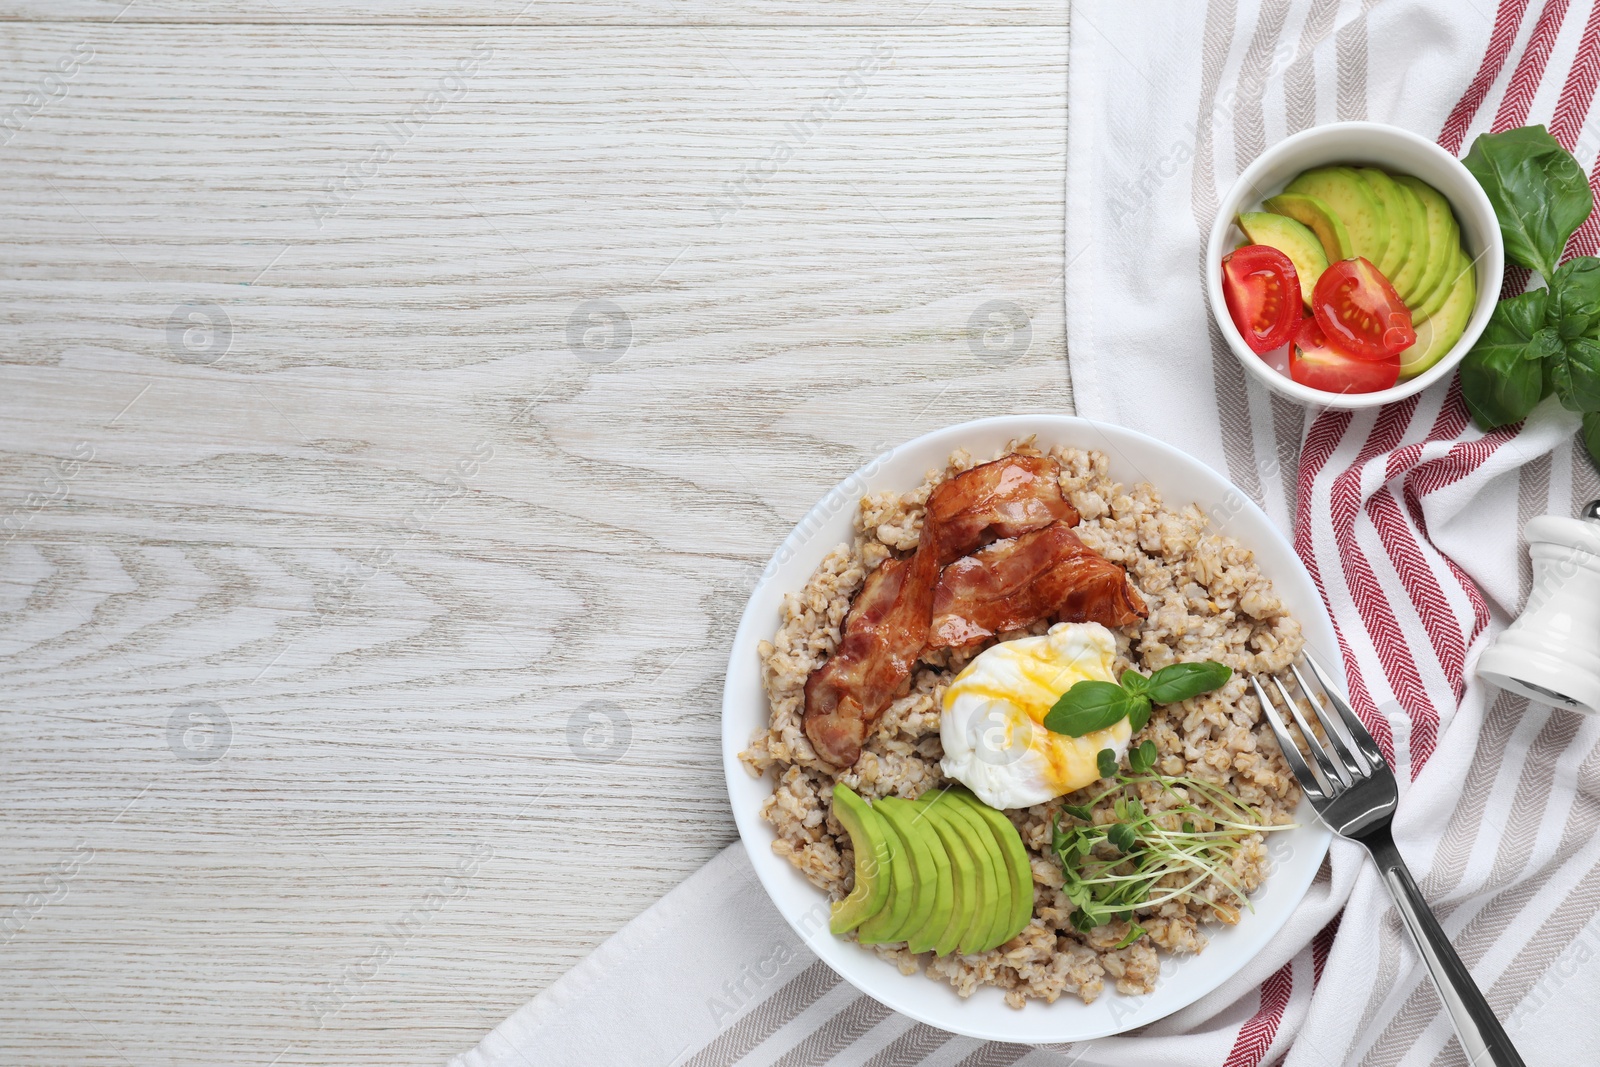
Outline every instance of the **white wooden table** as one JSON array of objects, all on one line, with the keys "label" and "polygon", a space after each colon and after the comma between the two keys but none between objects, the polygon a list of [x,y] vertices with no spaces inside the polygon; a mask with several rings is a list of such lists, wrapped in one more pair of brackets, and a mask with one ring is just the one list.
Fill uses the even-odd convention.
[{"label": "white wooden table", "polygon": [[464,1048],[735,837],[722,786],[717,730],[725,649],[754,573],[809,504],[878,448],[957,420],[1009,411],[1071,411],[1062,330],[1066,0],[700,0],[403,0],[380,7],[349,0],[0,0],[0,561],[0,1064],[433,1064]]}]

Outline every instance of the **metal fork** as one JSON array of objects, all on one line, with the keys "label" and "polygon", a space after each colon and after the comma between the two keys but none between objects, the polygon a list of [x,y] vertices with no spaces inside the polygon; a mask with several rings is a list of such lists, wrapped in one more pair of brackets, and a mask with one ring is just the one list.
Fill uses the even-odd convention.
[{"label": "metal fork", "polygon": [[1259,675],[1249,679],[1287,760],[1322,820],[1336,833],[1362,844],[1369,851],[1416,943],[1449,1014],[1469,1064],[1524,1067],[1523,1062],[1469,972],[1449,942],[1397,850],[1390,828],[1398,796],[1394,775],[1373,738],[1343,698],[1323,666],[1307,652],[1305,658],[1329,704],[1337,711],[1337,720],[1327,712],[1297,664],[1288,670],[1325,732],[1327,745],[1318,739],[1281,674],[1266,676],[1304,739],[1314,762],[1308,764],[1289,732],[1282,712]]}]

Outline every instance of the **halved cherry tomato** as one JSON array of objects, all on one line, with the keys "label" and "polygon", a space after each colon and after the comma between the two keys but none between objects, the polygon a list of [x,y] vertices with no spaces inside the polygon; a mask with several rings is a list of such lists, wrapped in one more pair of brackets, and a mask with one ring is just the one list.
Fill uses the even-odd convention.
[{"label": "halved cherry tomato", "polygon": [[1327,337],[1347,353],[1361,359],[1383,360],[1410,347],[1416,340],[1411,313],[1387,278],[1368,259],[1356,257],[1331,264],[1318,279],[1313,292],[1313,315]]},{"label": "halved cherry tomato", "polygon": [[1320,390],[1337,393],[1359,393],[1379,391],[1393,386],[1398,378],[1400,361],[1398,353],[1378,359],[1359,358],[1331,342],[1315,318],[1305,318],[1297,332],[1289,357],[1289,374],[1294,381]]},{"label": "halved cherry tomato", "polygon": [[1225,256],[1222,261],[1224,294],[1233,322],[1248,346],[1258,354],[1278,348],[1291,338],[1301,319],[1302,305],[1298,278],[1292,263],[1284,253],[1273,247],[1262,245],[1246,245]]}]

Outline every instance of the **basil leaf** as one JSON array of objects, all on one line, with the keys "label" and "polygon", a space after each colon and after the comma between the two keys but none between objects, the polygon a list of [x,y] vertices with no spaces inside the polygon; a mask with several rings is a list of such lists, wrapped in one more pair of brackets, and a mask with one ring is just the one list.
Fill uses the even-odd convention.
[{"label": "basil leaf", "polygon": [[1563,342],[1592,334],[1596,325],[1600,323],[1600,259],[1590,256],[1575,258],[1560,266],[1549,281],[1545,323],[1555,328]]},{"label": "basil leaf", "polygon": [[1600,343],[1587,337],[1580,337],[1569,341],[1547,361],[1547,367],[1555,392],[1563,406],[1572,411],[1583,412],[1600,411]]},{"label": "basil leaf", "polygon": [[1136,844],[1136,837],[1131,827],[1123,823],[1116,823],[1109,826],[1107,832],[1107,838],[1118,850],[1126,854],[1132,851]]},{"label": "basil leaf", "polygon": [[1581,431],[1581,437],[1591,459],[1597,468],[1600,468],[1600,413],[1591,412],[1584,415]]},{"label": "basil leaf", "polygon": [[1148,696],[1153,703],[1170,704],[1219,688],[1229,680],[1233,672],[1225,665],[1212,661],[1205,662],[1172,664],[1159,670],[1150,677]]},{"label": "basil leaf", "polygon": [[1136,700],[1115,683],[1092,680],[1078,682],[1058,699],[1044,719],[1044,726],[1053,732],[1078,737],[1109,727],[1128,715]]},{"label": "basil leaf", "polygon": [[1135,734],[1142,729],[1149,719],[1151,712],[1151,704],[1149,697],[1141,696],[1134,698],[1136,705],[1128,714],[1130,726],[1130,732]]},{"label": "basil leaf", "polygon": [[1477,424],[1486,430],[1525,419],[1543,396],[1543,360],[1561,347],[1557,331],[1545,325],[1547,290],[1538,289],[1498,302],[1483,334],[1461,363],[1461,382],[1464,399]]},{"label": "basil leaf", "polygon": [[1545,394],[1545,375],[1540,361],[1508,356],[1503,353],[1480,353],[1475,349],[1464,358],[1461,367],[1462,395],[1479,429],[1488,430],[1520,422],[1534,409]]},{"label": "basil leaf", "polygon": [[1500,348],[1525,349],[1547,323],[1547,302],[1551,291],[1547,289],[1535,289],[1500,301],[1484,331],[1474,348]]},{"label": "basil leaf", "polygon": [[1097,768],[1102,778],[1114,778],[1117,773],[1117,759],[1114,749],[1104,748],[1097,753]]},{"label": "basil leaf", "polygon": [[1124,672],[1121,678],[1121,685],[1129,693],[1135,695],[1142,695],[1147,692],[1149,684],[1149,678],[1131,669]]},{"label": "basil leaf", "polygon": [[1462,162],[1484,188],[1498,218],[1507,257],[1552,279],[1568,239],[1588,217],[1594,207],[1585,172],[1568,152],[1540,125],[1479,136]]}]

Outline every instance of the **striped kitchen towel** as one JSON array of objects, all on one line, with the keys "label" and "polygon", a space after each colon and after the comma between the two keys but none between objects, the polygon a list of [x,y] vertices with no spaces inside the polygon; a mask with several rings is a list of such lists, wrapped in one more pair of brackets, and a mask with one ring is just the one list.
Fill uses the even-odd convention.
[{"label": "striped kitchen towel", "polygon": [[[1479,133],[1543,121],[1600,180],[1600,114],[1590,115],[1600,73],[1600,7],[1554,0],[1287,0],[1109,1],[1071,4],[1066,271],[1069,362],[1078,412],[1165,438],[1225,472],[1288,530],[1330,607],[1355,704],[1395,762],[1404,792],[1394,834],[1445,927],[1530,1064],[1600,1064],[1600,1028],[1579,1013],[1600,1004],[1600,723],[1491,692],[1470,677],[1474,659],[1520,605],[1531,580],[1518,534],[1525,519],[1600,497],[1600,480],[1572,442],[1574,419],[1548,404],[1521,426],[1483,436],[1471,424],[1451,383],[1375,413],[1309,412],[1249,384],[1209,319],[1202,296],[1202,247],[1222,192],[1267,144],[1319,122],[1369,118],[1418,130],[1458,153]],[[1356,847],[1336,841],[1324,870],[1283,932],[1239,976],[1192,1006],[1135,1034],[1060,1048],[977,1042],[910,1022],[853,990],[810,953],[769,904],[740,846],[733,845],[453,1063],[453,1067],[725,1067],[729,1064],[876,1067],[1220,1067],[1466,1064],[1373,867]],[[1593,220],[1572,240],[1574,254],[1600,250],[1600,224]]]},{"label": "striped kitchen towel", "polygon": [[[1415,130],[1459,155],[1478,134],[1543,122],[1600,183],[1600,7],[1561,0],[1355,0],[1214,0],[1167,9],[1156,33],[1146,5],[1073,3],[1070,87],[1067,265],[1068,350],[1079,413],[1141,429],[1200,455],[1256,499],[1292,536],[1334,619],[1354,704],[1395,763],[1403,792],[1394,835],[1454,942],[1530,1063],[1600,1063],[1600,1027],[1562,1025],[1577,1004],[1600,1005],[1600,738],[1600,722],[1502,695],[1472,678],[1474,660],[1524,600],[1531,579],[1519,529],[1535,514],[1568,514],[1600,492],[1594,469],[1573,440],[1576,418],[1549,401],[1522,425],[1485,435],[1473,427],[1453,381],[1375,412],[1308,411],[1247,381],[1202,301],[1203,247],[1222,195],[1268,144],[1320,122],[1371,119]],[[1346,845],[1333,851],[1325,874],[1345,909],[1319,936],[1297,921],[1298,952],[1279,938],[1282,967],[1253,994],[1215,1016],[1213,1058],[1183,1063],[1320,1065],[1461,1064],[1466,1062],[1372,865]],[[1570,243],[1569,255],[1600,252],[1600,222],[1592,218]]]}]

